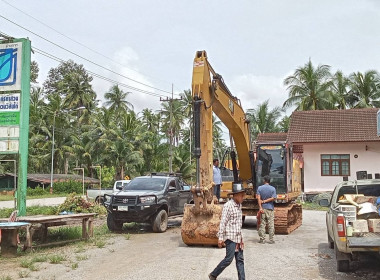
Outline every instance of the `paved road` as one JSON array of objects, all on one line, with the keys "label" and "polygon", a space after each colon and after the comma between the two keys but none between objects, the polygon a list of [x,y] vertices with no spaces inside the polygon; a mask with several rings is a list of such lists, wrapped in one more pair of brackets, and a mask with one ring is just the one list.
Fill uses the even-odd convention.
[{"label": "paved road", "polygon": [[[36,205],[45,206],[54,206],[62,204],[65,201],[66,197],[56,197],[54,198],[32,199],[27,199],[26,204],[27,207],[32,206],[38,206]],[[0,209],[3,208],[14,208],[14,201],[0,201]]]},{"label": "paved road", "polygon": [[[159,234],[143,230],[139,234],[134,233],[126,239],[126,234],[120,234],[108,241],[105,248],[91,248],[83,253],[67,252],[68,264],[57,265],[47,264],[42,265],[39,271],[31,272],[29,278],[34,279],[50,279],[97,280],[106,279],[123,280],[127,279],[140,280],[160,279],[165,280],[179,280],[208,279],[207,275],[225,255],[225,250],[216,248],[199,246],[189,247],[182,242],[180,235],[180,225],[181,219],[170,220],[171,227],[167,232]],[[264,280],[281,279],[301,280],[305,279],[350,280],[359,280],[380,279],[380,268],[379,261],[374,258],[366,262],[360,262],[354,263],[352,273],[337,273],[333,250],[329,249],[327,243],[325,224],[325,213],[321,211],[304,211],[304,221],[302,226],[290,235],[280,235],[275,237],[276,244],[257,244],[258,238],[256,228],[256,220],[252,217],[247,217],[243,232],[246,247],[244,254],[245,259],[246,279]],[[233,262],[217,280],[237,279],[236,269]],[[78,267],[74,270],[70,268],[70,262],[77,262],[78,255],[85,255],[87,259],[79,262]]]}]

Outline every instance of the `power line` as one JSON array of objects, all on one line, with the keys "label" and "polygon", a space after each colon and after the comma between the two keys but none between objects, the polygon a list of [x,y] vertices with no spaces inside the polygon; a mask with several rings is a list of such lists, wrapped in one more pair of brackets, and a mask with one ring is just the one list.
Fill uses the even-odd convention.
[{"label": "power line", "polygon": [[86,61],[101,68],[111,72],[112,73],[132,81],[145,86],[162,92],[171,94],[171,92],[154,87],[148,85],[138,81],[116,72],[99,64],[92,61],[67,49],[53,42],[34,32],[16,23],[1,15],[0,16],[0,17],[13,24],[25,30],[42,39],[57,47]]},{"label": "power line", "polygon": [[[162,97],[165,95],[161,95],[157,93],[151,92],[138,88],[119,82],[103,76],[94,72],[88,70],[84,70],[93,76],[104,80],[121,86],[135,91],[138,92],[150,95],[156,97]],[[37,54],[38,53],[48,58],[56,61],[61,63],[62,62],[66,62],[62,59],[58,58],[58,57],[39,49],[40,48],[33,47],[33,48]]]},{"label": "power line", "polygon": [[[166,97],[165,95],[161,95],[157,93],[151,92],[131,86],[103,76],[94,72],[88,70],[84,70],[88,73],[91,74],[91,75],[104,80],[121,86],[139,92],[147,94],[152,96],[159,97]],[[39,49],[37,47],[33,47],[33,51],[34,50],[38,53],[48,58],[56,61],[61,63],[66,61],[62,59],[49,53]],[[7,39],[12,38],[14,38],[5,33],[0,31],[0,35]]]},{"label": "power line", "polygon": [[[116,61],[109,57],[108,57],[101,53],[91,48],[72,38],[66,35],[52,27],[38,19],[32,16],[20,9],[11,4],[4,0],[1,0],[1,1],[17,10],[27,16],[33,19],[41,24],[46,27],[56,32],[62,36],[68,39],[85,48],[109,60],[116,64],[117,64],[125,68],[135,72],[139,74],[142,74],[137,71],[126,66]],[[150,75],[145,75],[148,76]],[[156,77],[151,77],[154,78]]]}]

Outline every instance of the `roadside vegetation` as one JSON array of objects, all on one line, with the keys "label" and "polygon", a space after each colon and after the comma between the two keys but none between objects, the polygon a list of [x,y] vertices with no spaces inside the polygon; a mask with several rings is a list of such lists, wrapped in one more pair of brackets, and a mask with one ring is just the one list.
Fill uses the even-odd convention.
[{"label": "roadside vegetation", "polygon": [[328,209],[328,207],[323,207],[316,203],[312,202],[305,202],[302,204],[302,208],[305,210],[310,210],[327,211]]}]

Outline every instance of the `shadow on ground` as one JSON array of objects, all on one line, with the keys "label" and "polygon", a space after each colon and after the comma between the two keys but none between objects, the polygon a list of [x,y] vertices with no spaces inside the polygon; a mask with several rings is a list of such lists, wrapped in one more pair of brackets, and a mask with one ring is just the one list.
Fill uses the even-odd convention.
[{"label": "shadow on ground", "polygon": [[337,272],[337,267],[334,250],[329,248],[327,243],[320,243],[318,246],[318,253],[319,263],[319,272],[320,276],[324,279],[339,280],[358,279],[380,279],[380,265],[379,254],[370,254],[360,255],[359,260],[350,262],[350,272],[345,273]]}]

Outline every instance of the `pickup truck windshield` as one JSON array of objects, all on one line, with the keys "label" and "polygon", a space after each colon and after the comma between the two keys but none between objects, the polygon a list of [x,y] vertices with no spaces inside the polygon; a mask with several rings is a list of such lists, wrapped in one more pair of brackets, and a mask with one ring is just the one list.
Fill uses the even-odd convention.
[{"label": "pickup truck windshield", "polygon": [[146,177],[142,178],[136,178],[132,180],[129,184],[125,185],[124,190],[145,190],[160,191],[164,189],[166,182],[167,178],[159,178]]},{"label": "pickup truck windshield", "polygon": [[[362,194],[365,196],[372,196],[379,197],[380,195],[380,184],[372,184],[370,185],[359,185],[357,186],[358,192],[358,194]],[[345,194],[357,194],[355,186],[345,186],[341,187],[338,193],[337,200],[338,200]]]}]

